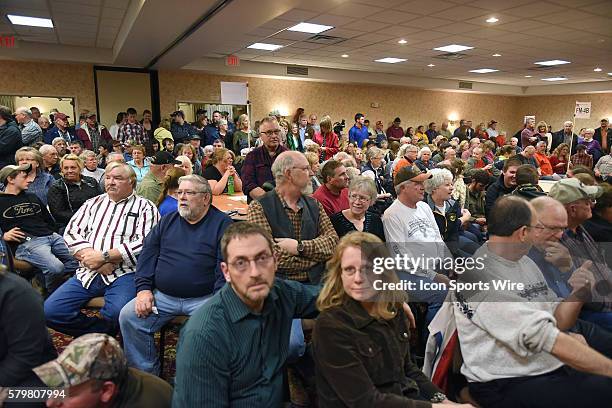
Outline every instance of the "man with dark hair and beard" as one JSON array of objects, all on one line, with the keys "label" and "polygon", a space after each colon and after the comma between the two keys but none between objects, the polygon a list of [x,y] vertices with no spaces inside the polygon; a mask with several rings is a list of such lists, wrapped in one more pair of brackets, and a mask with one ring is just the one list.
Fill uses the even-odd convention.
[{"label": "man with dark hair and beard", "polygon": [[121,311],[119,320],[124,342],[125,355],[130,366],[155,375],[159,375],[159,363],[155,347],[154,334],[177,315],[191,315],[212,296],[213,292],[222,287],[225,282],[220,267],[222,260],[220,242],[225,230],[233,222],[226,214],[212,206],[212,192],[207,180],[197,175],[190,175],[179,178],[178,199],[178,211],[163,217],[159,224],[155,226],[145,240],[143,248],[138,260],[135,279],[137,294],[136,298],[126,304]]}]

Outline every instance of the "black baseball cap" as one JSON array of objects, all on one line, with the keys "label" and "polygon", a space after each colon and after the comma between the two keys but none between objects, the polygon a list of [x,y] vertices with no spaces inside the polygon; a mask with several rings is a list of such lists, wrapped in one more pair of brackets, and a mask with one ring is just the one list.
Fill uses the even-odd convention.
[{"label": "black baseball cap", "polygon": [[151,162],[151,164],[156,165],[175,164],[179,165],[183,163],[177,160],[176,160],[172,154],[166,151],[160,151],[156,152]]}]

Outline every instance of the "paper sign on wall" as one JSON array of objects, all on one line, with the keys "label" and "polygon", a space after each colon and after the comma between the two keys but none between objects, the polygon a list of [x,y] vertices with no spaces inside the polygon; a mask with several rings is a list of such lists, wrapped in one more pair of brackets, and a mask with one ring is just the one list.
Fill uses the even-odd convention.
[{"label": "paper sign on wall", "polygon": [[238,105],[247,105],[248,101],[248,84],[240,82],[220,82],[221,90],[221,104]]},{"label": "paper sign on wall", "polygon": [[591,109],[591,102],[580,102],[576,101],[575,112],[575,118],[588,119],[590,119]]}]

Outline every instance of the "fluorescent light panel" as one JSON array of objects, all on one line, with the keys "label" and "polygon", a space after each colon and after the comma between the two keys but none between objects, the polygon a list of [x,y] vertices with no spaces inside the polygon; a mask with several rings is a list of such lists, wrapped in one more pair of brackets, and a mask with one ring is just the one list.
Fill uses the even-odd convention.
[{"label": "fluorescent light panel", "polygon": [[550,61],[545,61],[535,62],[534,64],[545,66],[551,66],[567,64],[571,63],[571,62],[563,60],[548,60]]},{"label": "fluorescent light panel", "polygon": [[459,52],[471,49],[475,48],[474,47],[455,44],[434,48],[433,50],[435,50],[452,53]]},{"label": "fluorescent light panel", "polygon": [[298,24],[287,29],[289,31],[308,33],[317,34],[334,28],[333,26],[323,25],[312,23],[308,23],[302,22]]},{"label": "fluorescent light panel", "polygon": [[265,43],[255,43],[251,45],[246,48],[254,49],[270,51],[274,51],[283,47],[282,45],[271,44]]},{"label": "fluorescent light panel", "polygon": [[34,17],[22,16],[8,14],[7,16],[13,25],[19,25],[36,27],[53,28],[53,23],[51,19]]},{"label": "fluorescent light panel", "polygon": [[487,19],[486,22],[491,23],[495,23],[499,21],[500,20],[495,17],[491,17]]},{"label": "fluorescent light panel", "polygon": [[470,70],[469,72],[482,74],[487,73],[497,72],[500,70],[488,68],[481,68],[483,69]]},{"label": "fluorescent light panel", "polygon": [[550,82],[556,81],[560,81],[567,80],[567,78],[563,77],[552,77],[548,78],[542,78],[543,81],[552,81]]},{"label": "fluorescent light panel", "polygon": [[388,57],[384,58],[375,60],[375,62],[388,63],[392,64],[406,61],[406,59],[390,57]]}]

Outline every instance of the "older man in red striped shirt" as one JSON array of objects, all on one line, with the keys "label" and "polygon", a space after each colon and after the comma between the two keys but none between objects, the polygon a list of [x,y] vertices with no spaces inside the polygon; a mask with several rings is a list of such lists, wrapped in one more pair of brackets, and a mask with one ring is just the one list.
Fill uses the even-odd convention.
[{"label": "older man in red striped shirt", "polygon": [[[106,193],[86,201],[70,220],[64,234],[69,250],[80,263],[75,276],[71,278],[52,294],[45,303],[45,314],[48,326],[58,331],[74,336],[92,332],[114,334],[118,329],[118,318],[122,307],[137,295],[134,280],[137,257],[142,248],[144,239],[159,219],[159,212],[152,202],[135,194],[136,176],[133,169],[124,163],[113,162],[106,167],[105,180]],[[80,310],[91,298],[104,296],[105,303],[100,311],[101,319],[84,315]]]}]

